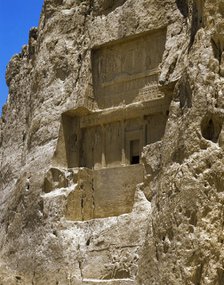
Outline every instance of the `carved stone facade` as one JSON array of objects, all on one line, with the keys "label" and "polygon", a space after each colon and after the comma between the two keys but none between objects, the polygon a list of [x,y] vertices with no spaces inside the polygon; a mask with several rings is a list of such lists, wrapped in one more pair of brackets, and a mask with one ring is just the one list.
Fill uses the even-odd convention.
[{"label": "carved stone facade", "polygon": [[111,43],[101,47],[92,50],[92,56],[93,82],[94,90],[94,96],[98,106],[101,109],[108,108],[122,104],[127,105],[134,102],[153,99],[162,95],[154,88],[157,86],[158,78],[158,67],[162,60],[162,56],[165,48],[166,29],[162,29],[137,36],[133,38],[123,39],[117,42]]},{"label": "carved stone facade", "polygon": [[[160,140],[164,134],[168,113],[170,97],[163,97],[155,100],[151,100],[102,110],[91,111],[84,108],[75,110],[71,113],[75,116],[71,117],[70,112],[63,115],[62,121],[67,159],[67,164],[69,168],[80,167],[84,167],[98,169],[105,167],[111,167],[122,166],[139,163],[142,149],[146,145]],[[83,112],[87,114],[83,116],[78,114]]]},{"label": "carved stone facade", "polygon": [[57,151],[65,150],[66,162],[67,169],[73,169],[77,172],[76,189],[69,194],[66,215],[69,220],[85,220],[115,216],[131,212],[133,207],[136,185],[143,182],[143,167],[141,163],[141,154],[144,146],[160,141],[163,136],[169,112],[170,96],[168,92],[164,93],[158,88],[158,73],[160,64],[165,46],[166,29],[161,29],[107,44],[93,49],[91,54],[94,102],[91,104],[96,108],[91,108],[84,103],[75,109],[71,109],[62,115],[62,136]]},{"label": "carved stone facade", "polygon": [[9,95],[0,120],[0,285],[180,285],[185,284],[224,285],[223,209],[224,185],[224,88],[224,0],[63,0],[45,0],[38,28],[31,30],[28,46],[24,46],[20,54],[14,56],[7,66],[6,79],[9,89]]}]

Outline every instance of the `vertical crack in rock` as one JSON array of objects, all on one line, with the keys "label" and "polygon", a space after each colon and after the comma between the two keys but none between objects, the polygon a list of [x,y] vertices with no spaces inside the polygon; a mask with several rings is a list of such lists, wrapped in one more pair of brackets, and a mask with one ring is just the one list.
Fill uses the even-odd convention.
[{"label": "vertical crack in rock", "polygon": [[176,0],[176,4],[178,8],[184,17],[187,18],[189,15],[189,7],[188,0]]},{"label": "vertical crack in rock", "polygon": [[[83,46],[83,45],[87,39],[87,37],[83,37],[83,39],[80,45],[82,48],[83,49],[82,54],[79,54],[78,60],[79,66],[78,68],[76,77],[74,85],[76,87],[80,79],[81,69],[82,71],[83,64],[85,61],[86,56],[89,50],[89,47],[87,47]],[[83,34],[85,34],[87,33],[90,39],[90,35],[89,32],[87,28],[87,20],[91,13],[93,9],[93,5],[94,1],[93,0],[89,0],[89,6],[84,15],[83,28]]]},{"label": "vertical crack in rock", "polygon": [[184,107],[191,108],[192,106],[192,93],[191,86],[189,82],[189,77],[185,72],[182,77],[177,84],[176,89],[176,95],[180,103],[180,108],[186,108]]},{"label": "vertical crack in rock", "polygon": [[189,48],[190,49],[194,42],[196,34],[197,34],[198,30],[202,27],[203,27],[203,21],[204,13],[203,8],[204,4],[204,0],[193,0],[192,18],[191,29],[190,41]]},{"label": "vertical crack in rock", "polygon": [[93,212],[92,216],[95,217],[95,205],[96,207],[95,202],[95,193],[94,184],[94,180],[93,178],[91,183],[92,187],[92,212]]},{"label": "vertical crack in rock", "polygon": [[215,58],[219,61],[219,65],[221,63],[222,53],[224,49],[224,47],[222,47],[220,42],[215,40],[215,39],[212,38],[211,40],[213,51]]}]

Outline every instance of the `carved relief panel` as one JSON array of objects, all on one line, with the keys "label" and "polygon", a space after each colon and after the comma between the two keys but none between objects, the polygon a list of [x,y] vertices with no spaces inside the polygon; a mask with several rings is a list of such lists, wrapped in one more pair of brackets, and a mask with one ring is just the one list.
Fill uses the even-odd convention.
[{"label": "carved relief panel", "polygon": [[94,95],[100,109],[118,105],[121,103],[129,104],[138,100],[138,96],[141,89],[150,85],[155,86],[157,83],[158,67],[161,61],[165,46],[166,30],[165,29],[141,35],[137,37],[116,42],[112,44],[96,49],[92,51],[92,61],[93,75]]}]

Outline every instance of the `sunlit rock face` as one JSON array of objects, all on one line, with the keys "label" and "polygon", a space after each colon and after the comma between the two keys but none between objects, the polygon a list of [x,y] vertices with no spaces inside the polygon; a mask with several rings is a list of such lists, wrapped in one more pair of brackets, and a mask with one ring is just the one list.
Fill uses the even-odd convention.
[{"label": "sunlit rock face", "polygon": [[9,87],[9,95],[0,121],[0,285],[6,285],[101,285],[183,285],[224,285],[224,217],[223,213],[224,191],[224,29],[224,0],[82,0],[45,0],[38,28],[31,29],[27,46],[9,62],[6,73],[6,81]]}]

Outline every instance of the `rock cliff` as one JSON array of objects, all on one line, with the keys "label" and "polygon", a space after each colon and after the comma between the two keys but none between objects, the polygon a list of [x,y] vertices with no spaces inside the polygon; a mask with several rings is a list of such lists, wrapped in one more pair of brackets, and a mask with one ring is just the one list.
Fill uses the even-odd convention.
[{"label": "rock cliff", "polygon": [[99,284],[124,285],[183,285],[224,285],[224,277],[224,75],[224,0],[45,0],[38,27],[30,30],[28,45],[23,47],[21,53],[14,56],[8,64],[6,75],[9,93],[0,121],[0,285],[6,285],[60,285]]}]

